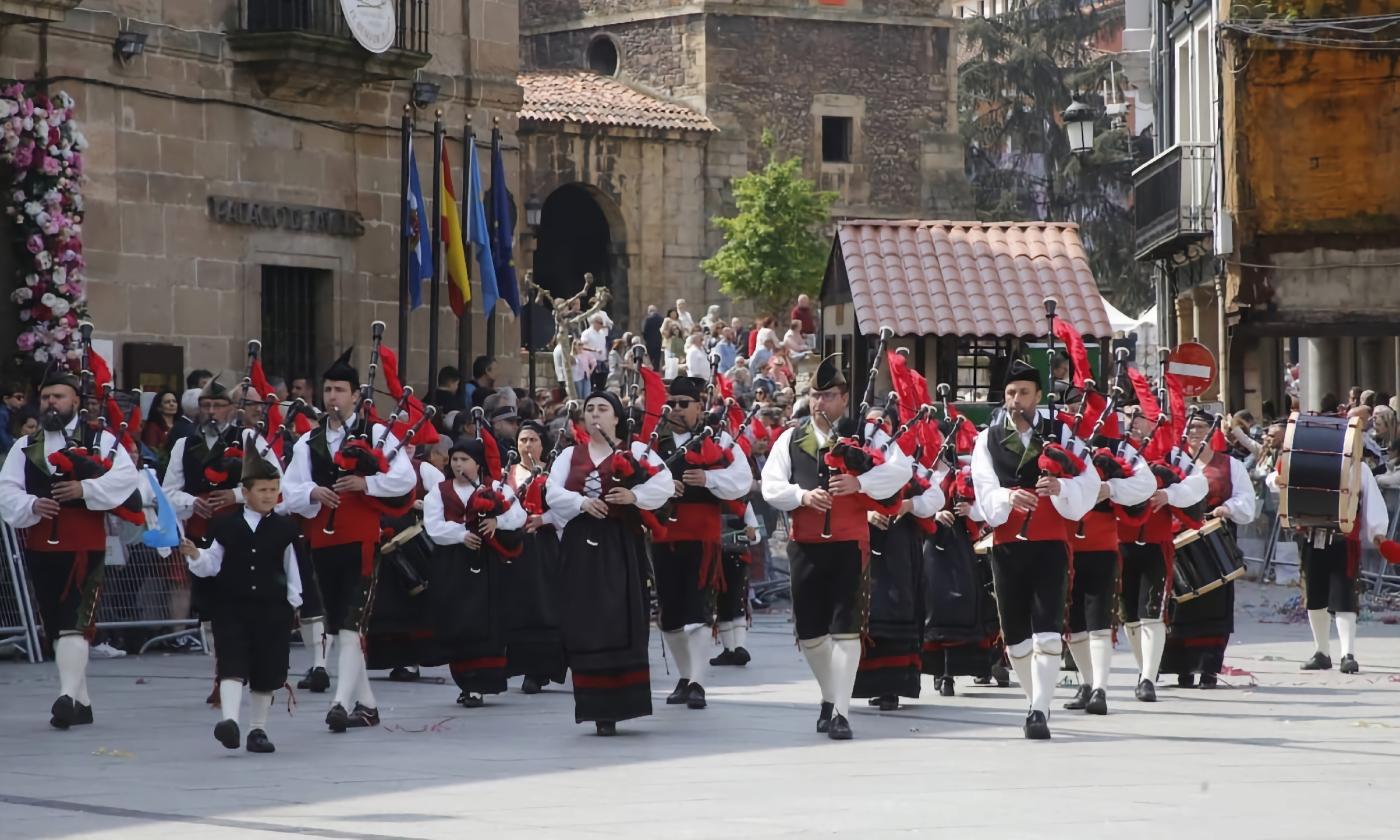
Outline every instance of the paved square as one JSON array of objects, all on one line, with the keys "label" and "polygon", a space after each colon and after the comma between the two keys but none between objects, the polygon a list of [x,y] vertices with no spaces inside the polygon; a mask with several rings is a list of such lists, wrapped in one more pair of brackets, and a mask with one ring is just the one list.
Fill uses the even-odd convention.
[{"label": "paved square", "polygon": [[[1184,835],[1255,838],[1394,838],[1392,804],[1400,779],[1400,627],[1363,623],[1359,675],[1299,673],[1298,666],[1311,652],[1306,624],[1259,623],[1242,615],[1226,663],[1255,676],[1227,676],[1213,693],[1162,687],[1156,706],[1131,699],[1131,656],[1121,643],[1106,719],[1058,710],[1071,689],[1058,692],[1051,743],[1022,741],[1019,726],[1025,705],[1018,688],[975,687],[960,678],[956,698],[938,698],[926,678],[924,698],[894,714],[854,709],[855,741],[837,744],[814,732],[818,695],[784,618],[761,617],[751,637],[754,660],[746,669],[714,669],[703,713],[663,705],[670,686],[653,632],[654,717],[620,724],[620,737],[602,740],[572,721],[572,697],[562,688],[529,698],[514,688],[479,710],[461,709],[453,685],[376,683],[384,727],[331,735],[320,722],[328,700],[300,692],[294,717],[276,705],[269,730],[279,752],[269,757],[222,749],[211,736],[216,714],[201,703],[210,686],[212,660],[196,655],[158,655],[94,661],[90,677],[98,723],[63,733],[46,726],[57,682],[50,666],[0,665],[0,837],[159,840],[166,838],[424,838],[581,836],[667,838],[833,836],[1023,838],[1179,838]],[[1239,602],[1259,602],[1260,590],[1249,586]]]}]

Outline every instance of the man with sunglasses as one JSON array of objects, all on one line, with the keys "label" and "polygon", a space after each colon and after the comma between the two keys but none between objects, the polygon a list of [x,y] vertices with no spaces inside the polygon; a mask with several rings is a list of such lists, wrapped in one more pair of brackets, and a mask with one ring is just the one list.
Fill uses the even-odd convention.
[{"label": "man with sunglasses", "polygon": [[[821,362],[811,382],[808,399],[812,415],[778,437],[763,468],[761,482],[763,499],[776,509],[791,512],[789,547],[794,615],[798,641],[821,689],[822,701],[816,730],[838,741],[853,737],[848,719],[850,701],[861,658],[860,636],[864,628],[870,588],[868,502],[893,497],[909,481],[911,466],[897,447],[891,449],[884,462],[857,476],[823,469],[823,460],[846,424],[854,425],[848,415],[850,397],[847,380],[834,355]],[[877,429],[868,444],[881,450],[888,436]]]},{"label": "man with sunglasses", "polygon": [[675,484],[673,521],[664,522],[665,532],[652,534],[652,556],[659,607],[659,626],[679,672],[679,681],[666,703],[698,710],[707,707],[703,685],[716,611],[715,585],[722,579],[721,550],[722,516],[726,503],[749,494],[754,481],[747,459],[717,418],[711,423],[718,433],[702,432],[704,379],[678,376],[668,384],[670,410],[655,448],[667,463]]}]

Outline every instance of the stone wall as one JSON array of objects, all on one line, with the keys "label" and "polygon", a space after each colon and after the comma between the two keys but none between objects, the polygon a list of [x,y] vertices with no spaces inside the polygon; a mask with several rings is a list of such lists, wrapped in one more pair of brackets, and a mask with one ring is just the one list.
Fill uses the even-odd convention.
[{"label": "stone wall", "polygon": [[701,16],[687,15],[656,20],[614,24],[606,27],[559,31],[535,36],[526,41],[524,48],[526,64],[535,69],[587,69],[587,49],[594,39],[604,36],[612,38],[617,45],[619,57],[617,78],[638,84],[701,108],[704,85],[703,71],[704,25]]},{"label": "stone wall", "polygon": [[[47,69],[38,67],[41,33],[34,25],[11,26],[0,37],[0,77],[74,77],[54,84],[74,95],[82,128],[89,139],[84,236],[91,310],[98,337],[126,341],[168,342],[184,347],[186,368],[241,368],[245,343],[261,330],[261,265],[286,265],[330,270],[334,300],[320,355],[353,343],[365,348],[372,319],[385,320],[389,345],[397,346],[400,157],[397,125],[409,92],[408,82],[383,82],[336,89],[307,102],[267,97],[234,59],[224,32],[237,28],[236,0],[119,0],[107,4],[117,16],[78,9],[47,30]],[[432,60],[421,72],[442,85],[441,106],[449,132],[458,139],[448,143],[461,191],[462,130],[469,113],[485,138],[493,117],[501,118],[512,181],[520,166],[514,127],[521,94],[515,80],[518,62],[517,0],[470,0],[466,3],[435,2],[430,23]],[[211,194],[356,211],[364,216],[364,236],[348,238],[220,224],[210,219],[206,201]],[[409,382],[420,385],[426,377],[428,320],[425,308],[410,318]],[[148,36],[144,54],[124,65],[114,60],[111,46],[121,19]],[[416,151],[425,195],[432,184],[431,109],[418,113]],[[444,306],[440,347],[444,364],[456,361],[456,323]],[[515,327],[501,322],[497,349],[516,347]],[[485,330],[477,313],[475,351],[482,352]],[[489,181],[489,155],[483,150],[483,177]]]}]

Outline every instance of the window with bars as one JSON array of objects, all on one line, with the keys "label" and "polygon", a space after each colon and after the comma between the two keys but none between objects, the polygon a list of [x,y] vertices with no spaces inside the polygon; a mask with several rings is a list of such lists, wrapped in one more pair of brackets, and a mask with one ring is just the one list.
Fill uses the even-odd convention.
[{"label": "window with bars", "polygon": [[956,370],[957,398],[962,401],[977,401],[982,402],[998,399],[996,376],[1004,367],[1004,361],[1011,353],[1011,339],[973,338],[959,338],[958,345]]},{"label": "window with bars", "polygon": [[330,271],[297,267],[264,265],[262,270],[261,334],[263,345],[262,355],[264,367],[270,376],[283,376],[289,382],[298,375],[316,379],[321,368],[317,357],[319,332],[323,305],[329,303]]}]

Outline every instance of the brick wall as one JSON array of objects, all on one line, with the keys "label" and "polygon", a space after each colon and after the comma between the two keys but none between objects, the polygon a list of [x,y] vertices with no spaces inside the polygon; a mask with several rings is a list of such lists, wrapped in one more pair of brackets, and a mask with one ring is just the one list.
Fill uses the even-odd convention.
[{"label": "brick wall", "polygon": [[[169,342],[184,346],[186,367],[241,368],[245,344],[261,330],[261,264],[297,265],[333,271],[333,335],[322,338],[328,347],[368,344],[369,323],[377,317],[389,325],[386,341],[397,345],[399,151],[396,126],[409,91],[407,82],[384,82],[330,91],[307,102],[267,97],[234,61],[222,30],[236,28],[234,0],[184,0],[176,4],[134,0],[111,4],[117,13],[152,22],[127,24],[148,34],[145,54],[125,65],[114,61],[111,46],[119,19],[79,9],[48,30],[48,75],[78,77],[53,85],[74,95],[81,127],[89,138],[84,235],[90,307],[98,336],[116,340]],[[433,60],[421,72],[440,83],[448,131],[459,138],[469,112],[485,137],[493,116],[500,116],[508,147],[507,172],[518,172],[514,112],[518,110],[518,21],[516,0],[471,0],[467,3],[434,2],[431,23]],[[210,194],[359,211],[364,217],[365,234],[357,239],[215,224],[206,211]],[[40,31],[21,24],[6,31],[0,58],[0,77],[30,78],[38,73]],[[419,309],[410,320],[410,382],[424,381],[427,355],[427,312]],[[415,145],[425,194],[431,190],[431,138],[424,136]],[[441,319],[443,362],[454,361],[456,324],[448,313]],[[515,327],[501,325],[497,347],[515,347]],[[462,145],[453,141],[449,146],[461,182]],[[419,130],[431,130],[431,110],[420,113]],[[484,347],[484,329],[478,313],[476,349]]]}]

